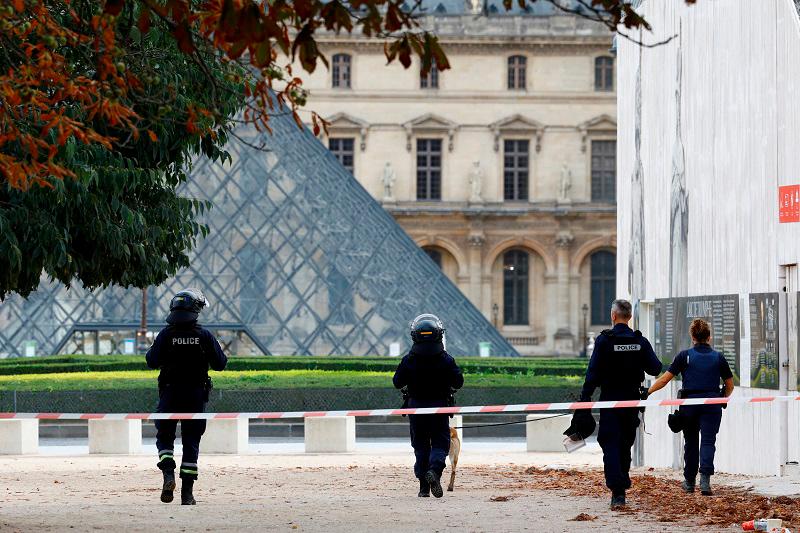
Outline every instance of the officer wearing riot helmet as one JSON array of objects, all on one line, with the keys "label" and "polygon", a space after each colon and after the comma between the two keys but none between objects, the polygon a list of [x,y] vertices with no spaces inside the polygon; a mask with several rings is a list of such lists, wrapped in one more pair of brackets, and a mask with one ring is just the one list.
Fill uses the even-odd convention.
[{"label": "officer wearing riot helmet", "polygon": [[[159,369],[159,401],[156,412],[174,412],[191,413],[204,411],[211,385],[208,369],[222,371],[228,362],[219,344],[212,334],[197,323],[199,313],[207,304],[205,297],[199,289],[187,289],[177,293],[170,302],[170,312],[166,320],[167,325],[158,335],[146,356],[147,366]],[[198,473],[197,465],[200,441],[206,427],[206,420],[181,420],[183,454],[180,469],[182,505],[195,505],[193,485]],[[174,443],[178,420],[156,420],[157,436],[156,442],[159,458],[158,468],[163,472],[161,502],[168,503],[173,500],[173,492],[176,488],[175,477]]]},{"label": "officer wearing riot helmet", "polygon": [[[441,321],[436,315],[424,314],[413,319],[410,328],[413,345],[409,353],[401,361],[393,378],[393,385],[399,389],[408,388],[408,408],[447,407],[453,391],[462,387],[464,382],[463,374],[455,361],[445,350],[445,330]],[[419,497],[429,497],[431,492],[437,498],[444,496],[440,480],[450,448],[449,416],[445,414],[409,415],[411,443],[416,457],[414,472],[420,483]]]},{"label": "officer wearing riot helmet", "polygon": [[[611,310],[612,329],[605,330],[596,338],[594,350],[589,363],[581,395],[581,402],[591,401],[595,388],[600,387],[600,401],[622,401],[646,398],[646,392],[640,388],[645,373],[655,376],[661,372],[662,364],[655,354],[649,341],[638,331],[633,331],[628,325],[632,315],[631,303],[625,300],[614,300]],[[629,474],[631,459],[631,451],[639,424],[639,412],[637,408],[601,409],[597,439],[603,451],[604,472],[607,486],[612,491],[611,508],[622,506],[626,503],[626,491],[631,485]],[[589,411],[577,411],[573,420],[573,427],[586,426],[580,421]]]},{"label": "officer wearing riot helmet", "polygon": [[[711,336],[710,324],[702,319],[694,319],[689,328],[694,347],[680,352],[674,359],[668,370],[649,389],[650,394],[663,388],[678,374],[682,375],[683,383],[678,398],[704,398],[729,397],[734,389],[733,374],[727,361],[722,354],[712,349],[709,343]],[[708,496],[712,495],[710,476],[714,474],[714,462],[716,437],[720,427],[724,405],[692,405],[681,407],[672,418],[671,428],[676,432],[682,430],[684,434],[684,480],[681,486],[686,493],[694,492],[697,474],[699,469],[701,494]],[[725,384],[720,388],[720,379]]]}]

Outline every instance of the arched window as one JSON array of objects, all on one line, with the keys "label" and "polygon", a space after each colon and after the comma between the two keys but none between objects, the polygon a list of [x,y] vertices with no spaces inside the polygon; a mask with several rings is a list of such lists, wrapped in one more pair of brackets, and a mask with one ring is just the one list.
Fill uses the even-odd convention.
[{"label": "arched window", "polygon": [[613,91],[614,85],[614,61],[613,57],[605,56],[595,58],[595,91]]},{"label": "arched window", "polygon": [[335,88],[351,88],[351,56],[347,54],[334,54],[332,60],[332,86]]},{"label": "arched window", "polygon": [[616,263],[615,254],[607,251],[600,251],[593,254],[590,259],[591,293],[591,324],[607,324],[610,320],[610,308],[616,293]]},{"label": "arched window", "polygon": [[503,317],[505,325],[529,325],[528,313],[529,277],[529,254],[521,250],[510,250],[503,255]]},{"label": "arched window", "polygon": [[425,252],[441,270],[442,267],[442,253],[438,250],[431,248],[424,248]]},{"label": "arched window", "polygon": [[526,74],[527,60],[526,56],[516,55],[508,58],[508,68],[507,77],[508,89],[513,90],[525,90],[526,86]]}]

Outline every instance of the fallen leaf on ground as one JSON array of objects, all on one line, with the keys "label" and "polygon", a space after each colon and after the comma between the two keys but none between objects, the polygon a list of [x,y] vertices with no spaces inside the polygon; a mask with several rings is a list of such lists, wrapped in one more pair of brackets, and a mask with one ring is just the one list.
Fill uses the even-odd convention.
[{"label": "fallen leaf on ground", "polygon": [[586,513],[581,513],[568,521],[593,521],[597,519],[597,516],[590,515]]}]

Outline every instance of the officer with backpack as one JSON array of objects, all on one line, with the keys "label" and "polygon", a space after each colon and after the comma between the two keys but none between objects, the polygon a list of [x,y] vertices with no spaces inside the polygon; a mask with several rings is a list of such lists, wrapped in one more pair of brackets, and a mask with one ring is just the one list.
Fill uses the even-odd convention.
[{"label": "officer with backpack", "polygon": [[[637,400],[646,398],[646,393],[640,389],[645,373],[656,377],[661,371],[662,366],[649,341],[638,331],[633,330],[627,325],[632,316],[632,304],[625,300],[614,300],[611,309],[612,328],[605,330],[597,337],[592,355],[588,366],[580,400],[584,402],[592,401],[592,396],[596,388],[600,388],[599,401],[614,401]],[[611,507],[616,508],[626,505],[626,490],[632,486],[629,474],[631,462],[631,451],[640,421],[638,408],[601,409],[597,439],[603,451],[604,470],[607,488],[612,492]],[[577,411],[573,420],[573,426],[577,428],[587,411]]]},{"label": "officer with backpack", "polygon": [[[227,359],[215,337],[197,322],[199,313],[207,304],[205,297],[199,289],[187,289],[177,293],[170,302],[170,312],[166,320],[167,326],[158,335],[146,356],[147,367],[161,369],[158,380],[159,390],[159,401],[156,412],[196,413],[204,411],[211,385],[208,373],[209,368],[220,371],[226,367]],[[206,427],[206,420],[181,420],[183,452],[179,475],[182,481],[181,494],[181,505],[195,505],[193,485],[198,476],[198,458],[200,441]],[[161,502],[171,503],[176,486],[175,477],[174,443],[178,420],[157,420],[155,424],[157,429],[158,468],[163,472]]]}]

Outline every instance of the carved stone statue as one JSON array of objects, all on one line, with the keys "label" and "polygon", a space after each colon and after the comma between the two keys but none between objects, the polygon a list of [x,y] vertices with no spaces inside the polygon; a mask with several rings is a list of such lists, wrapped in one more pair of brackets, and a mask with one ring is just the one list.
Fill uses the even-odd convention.
[{"label": "carved stone statue", "polygon": [[483,172],[480,165],[480,161],[474,161],[472,170],[470,172],[469,177],[469,181],[471,193],[469,203],[483,203],[482,192]]},{"label": "carved stone statue", "polygon": [[394,202],[393,187],[396,179],[395,174],[390,162],[386,161],[381,178],[384,189],[384,195],[383,202]]},{"label": "carved stone statue", "polygon": [[483,0],[468,0],[467,3],[469,7],[471,14],[481,14],[483,10]]},{"label": "carved stone statue", "polygon": [[559,202],[566,203],[570,202],[569,192],[572,187],[572,174],[569,168],[566,163],[562,166],[561,175],[559,195]]}]

